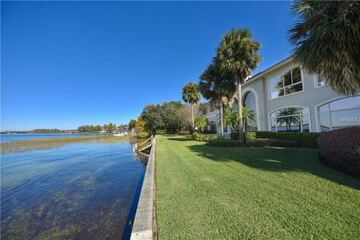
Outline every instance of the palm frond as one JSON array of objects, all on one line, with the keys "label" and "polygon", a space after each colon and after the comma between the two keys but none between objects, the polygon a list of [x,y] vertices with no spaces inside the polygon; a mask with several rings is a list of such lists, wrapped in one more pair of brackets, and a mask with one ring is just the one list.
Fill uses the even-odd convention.
[{"label": "palm frond", "polygon": [[289,40],[294,46],[292,53],[295,59],[310,73],[316,74],[321,78],[325,80],[327,84],[340,94],[349,95],[357,95],[360,91],[360,2],[356,1],[313,1],[303,0],[301,1],[295,1],[292,6],[292,10],[297,14],[299,21],[289,31]]}]

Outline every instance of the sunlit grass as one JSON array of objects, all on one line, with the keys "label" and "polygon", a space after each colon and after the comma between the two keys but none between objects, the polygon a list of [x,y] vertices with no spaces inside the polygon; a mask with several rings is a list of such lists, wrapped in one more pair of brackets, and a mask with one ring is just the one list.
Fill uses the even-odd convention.
[{"label": "sunlit grass", "polygon": [[157,140],[156,163],[156,175],[157,193],[156,198],[158,235],[160,239],[306,239],[360,239],[360,181],[356,179],[322,165],[318,159],[317,150],[309,149],[213,147],[181,137],[171,137],[159,136]]},{"label": "sunlit grass", "polygon": [[57,138],[39,139],[27,140],[11,142],[1,143],[1,153],[3,154],[7,153],[27,151],[36,150],[41,150],[58,147],[64,146],[66,144],[94,141],[105,143],[109,143],[126,141],[130,141],[130,136],[119,137],[115,136],[81,136],[77,137]]}]

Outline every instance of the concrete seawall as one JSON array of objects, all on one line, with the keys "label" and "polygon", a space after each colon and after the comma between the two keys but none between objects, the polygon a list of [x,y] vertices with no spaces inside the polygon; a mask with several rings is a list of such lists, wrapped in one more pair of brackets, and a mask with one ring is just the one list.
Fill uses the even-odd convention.
[{"label": "concrete seawall", "polygon": [[143,183],[138,204],[135,217],[134,224],[132,230],[131,236],[130,240],[150,240],[154,239],[155,213],[154,205],[155,195],[155,157],[156,141],[155,136],[152,140],[152,145],[147,165]]}]

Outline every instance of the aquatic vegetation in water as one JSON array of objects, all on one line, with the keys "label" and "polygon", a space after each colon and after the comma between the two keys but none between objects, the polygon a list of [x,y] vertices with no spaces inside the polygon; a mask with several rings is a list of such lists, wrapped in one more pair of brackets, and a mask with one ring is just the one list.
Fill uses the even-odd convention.
[{"label": "aquatic vegetation in water", "polygon": [[68,144],[60,148],[49,149],[42,151],[29,151],[11,154],[3,154],[2,159],[2,174],[1,178],[2,200],[1,217],[2,239],[88,239],[120,239],[128,224],[128,217],[134,203],[137,199],[145,170],[145,164],[133,155],[131,144],[127,142],[112,142],[107,144],[97,141]]},{"label": "aquatic vegetation in water", "polygon": [[35,150],[42,150],[52,148],[56,148],[64,146],[66,144],[94,141],[105,143],[112,143],[128,141],[131,140],[129,136],[120,137],[112,136],[81,136],[77,137],[57,138],[39,139],[25,140],[20,141],[10,142],[1,143],[1,154],[16,152],[19,152]]}]

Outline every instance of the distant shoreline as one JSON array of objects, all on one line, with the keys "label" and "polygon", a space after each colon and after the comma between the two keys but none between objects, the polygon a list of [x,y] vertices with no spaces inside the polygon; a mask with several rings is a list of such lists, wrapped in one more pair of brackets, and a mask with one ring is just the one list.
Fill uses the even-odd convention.
[{"label": "distant shoreline", "polygon": [[[72,133],[82,134],[82,132],[78,132],[77,130],[69,130],[51,131],[38,131],[33,130],[29,131],[1,131],[0,134],[5,134],[3,135],[12,134],[46,134],[54,134],[63,133],[74,134]],[[94,134],[98,134],[96,133],[91,133]],[[86,134],[85,132],[84,134]]]},{"label": "distant shoreline", "polygon": [[24,140],[11,142],[7,142],[1,143],[1,154],[29,151],[36,150],[43,150],[53,148],[61,147],[67,144],[84,142],[95,141],[103,143],[108,143],[117,142],[128,141],[132,138],[130,136],[126,136],[122,137],[114,136],[98,135],[100,136],[83,136],[59,138],[48,138],[40,139]]}]

